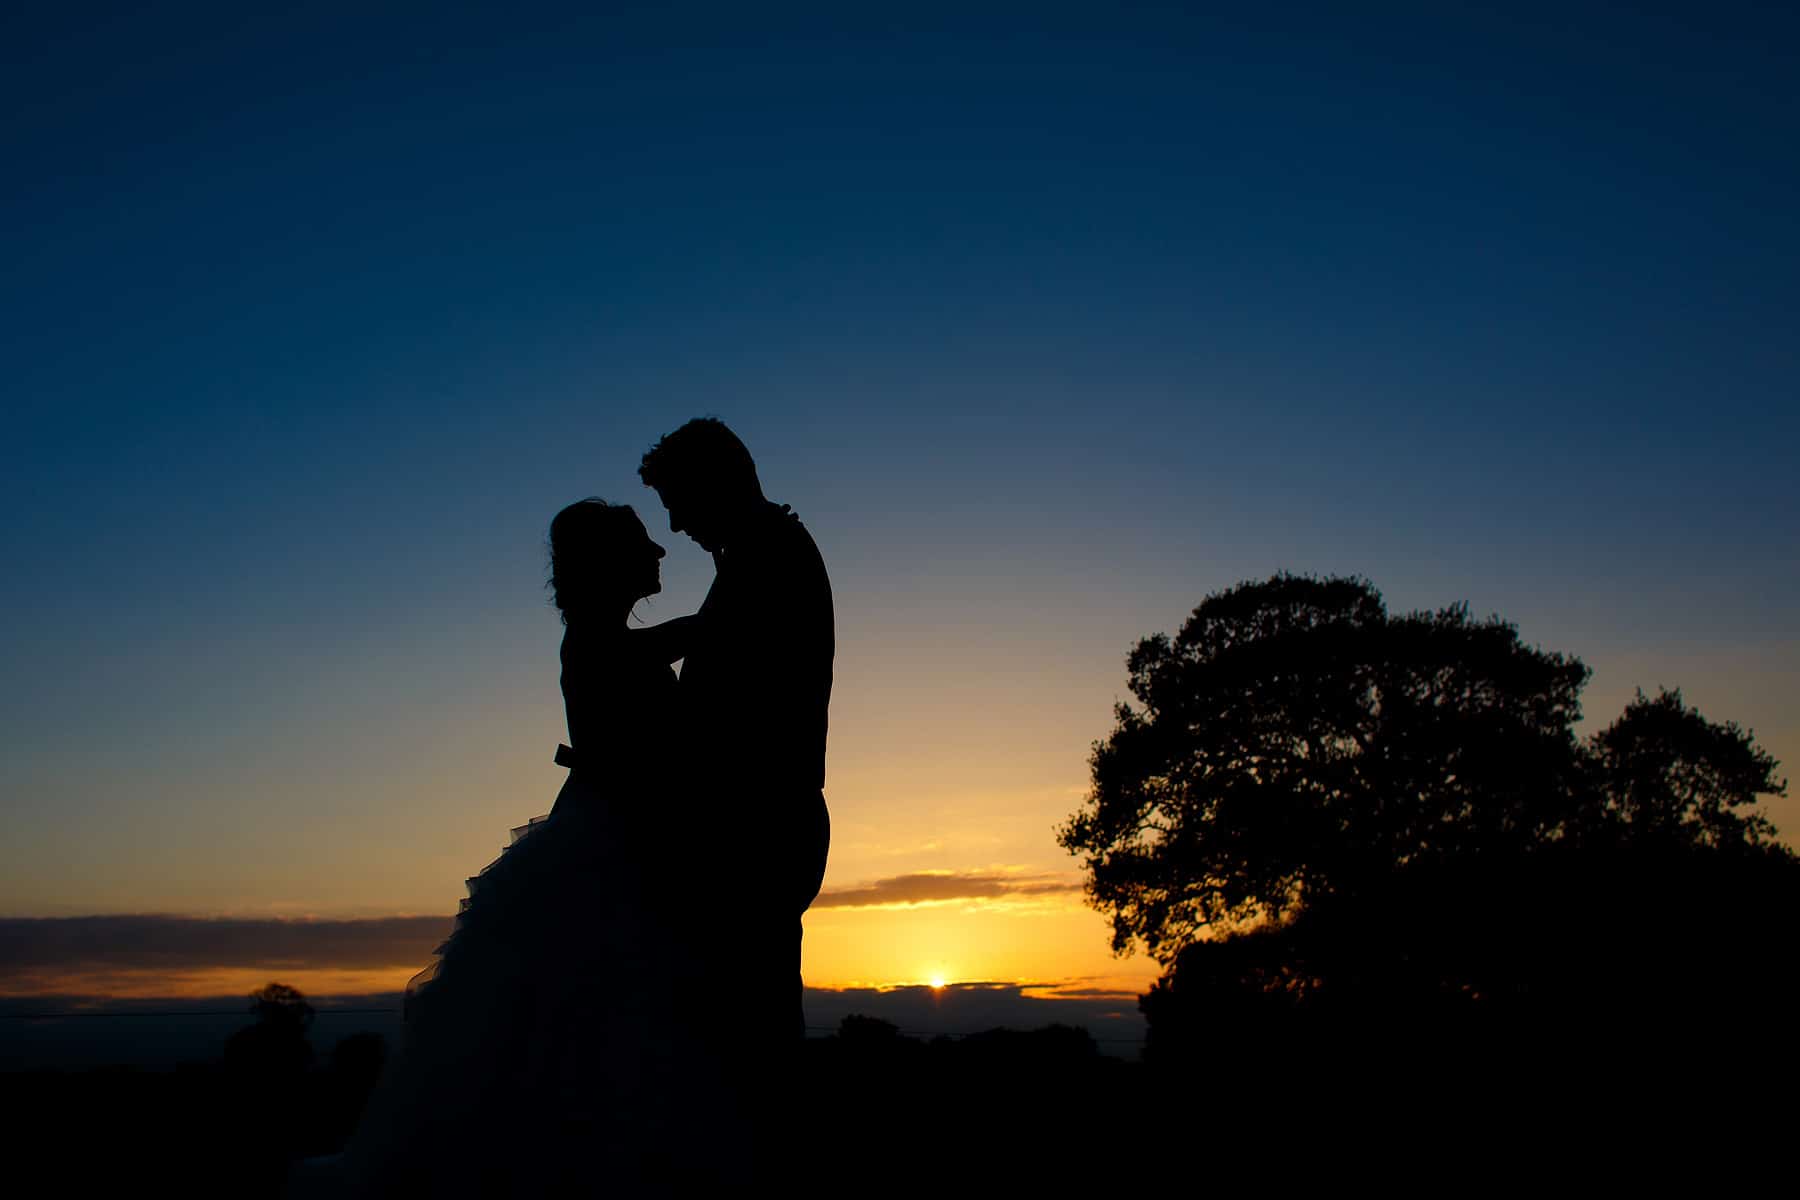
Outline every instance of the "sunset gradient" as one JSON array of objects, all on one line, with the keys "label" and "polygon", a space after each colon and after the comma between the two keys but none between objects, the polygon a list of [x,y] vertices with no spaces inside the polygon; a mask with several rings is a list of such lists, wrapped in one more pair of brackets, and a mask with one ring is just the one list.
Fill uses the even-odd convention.
[{"label": "sunset gradient", "polygon": [[[912,17],[902,27],[718,9],[695,21],[573,10],[506,26],[433,8],[404,16],[35,14],[0,43],[7,251],[0,511],[0,916],[11,918],[0,995],[238,994],[275,977],[317,994],[394,991],[432,951],[423,926],[365,960],[322,941],[299,952],[85,950],[33,920],[139,914],[262,921],[450,919],[470,877],[557,794],[563,717],[543,539],[556,508],[590,493],[635,505],[669,553],[646,623],[695,611],[712,569],[633,475],[643,449],[690,416],[717,413],[755,453],[766,493],[802,516],[831,569],[838,625],[826,792],[834,827],[825,894],[806,919],[805,980],[820,988],[1007,982],[1041,995],[1142,992],[1156,964],[1117,956],[1052,831],[1082,803],[1090,744],[1108,733],[1136,639],[1176,628],[1206,593],[1281,570],[1366,575],[1396,610],[1464,602],[1590,664],[1588,728],[1611,721],[1638,688],[1677,687],[1711,719],[1740,721],[1792,772],[1800,747],[1800,501],[1796,497],[1800,181],[1789,14],[1453,15],[1435,5],[1353,17],[1337,6],[1228,20],[1185,11]],[[674,847],[727,795],[665,802]],[[1800,828],[1800,794],[1769,807],[1788,839]]]}]

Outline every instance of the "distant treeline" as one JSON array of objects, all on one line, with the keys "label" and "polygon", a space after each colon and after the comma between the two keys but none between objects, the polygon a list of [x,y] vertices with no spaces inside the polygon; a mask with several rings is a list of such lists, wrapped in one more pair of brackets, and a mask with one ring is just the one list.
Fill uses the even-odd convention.
[{"label": "distant treeline", "polygon": [[[0,1073],[0,1117],[10,1137],[56,1163],[63,1190],[86,1195],[156,1180],[185,1195],[275,1196],[295,1158],[337,1151],[346,1143],[390,1050],[384,1037],[369,1031],[340,1038],[322,1055],[310,1043],[313,1008],[298,990],[275,982],[250,997],[254,1023],[230,1035],[216,1061],[184,1064],[173,1071],[113,1069]],[[885,1020],[853,1014],[843,1019],[836,1035],[803,1041],[796,1066],[805,1110],[794,1119],[811,1171],[827,1167],[860,1175],[896,1154],[929,1153],[940,1166],[961,1160],[967,1172],[1000,1154],[1014,1160],[1013,1178],[1028,1177],[1032,1160],[1001,1144],[1038,1135],[1036,1110],[1010,1099],[1133,1072],[1135,1064],[1102,1054],[1087,1030],[1058,1024],[1032,1031],[997,1029],[960,1036],[910,1037]],[[95,1141],[105,1142],[106,1153],[91,1153]]]}]

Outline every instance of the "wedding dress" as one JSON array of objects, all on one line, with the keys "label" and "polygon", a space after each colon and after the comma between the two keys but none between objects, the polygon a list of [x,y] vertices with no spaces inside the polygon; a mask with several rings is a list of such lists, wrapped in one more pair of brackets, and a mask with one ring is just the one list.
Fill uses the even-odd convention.
[{"label": "wedding dress", "polygon": [[573,752],[559,748],[558,762],[573,767],[550,813],[518,826],[501,856],[471,879],[452,933],[406,990],[404,1040],[372,1095],[355,1135],[336,1167],[342,1186],[294,1190],[383,1197],[633,1195],[674,1189],[679,1183],[727,1182],[745,1155],[733,1132],[740,1128],[717,1064],[695,1035],[696,1017],[709,1007],[696,954],[686,949],[693,932],[676,927],[693,907],[668,901],[681,866],[669,831],[679,828],[677,814],[664,810],[675,680],[667,664],[643,661],[625,630],[595,635],[571,628],[563,640],[563,682]]}]

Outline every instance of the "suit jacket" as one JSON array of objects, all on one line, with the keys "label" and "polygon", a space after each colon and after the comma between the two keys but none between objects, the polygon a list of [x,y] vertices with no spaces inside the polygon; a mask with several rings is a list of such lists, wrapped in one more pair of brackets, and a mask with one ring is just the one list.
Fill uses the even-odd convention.
[{"label": "suit jacket", "polygon": [[787,506],[767,502],[715,559],[717,576],[699,613],[701,620],[682,668],[680,686],[684,724],[692,736],[690,769],[704,786],[719,789],[718,802],[762,810],[786,797],[816,796],[823,787],[835,634],[831,589],[823,560],[810,534]]}]

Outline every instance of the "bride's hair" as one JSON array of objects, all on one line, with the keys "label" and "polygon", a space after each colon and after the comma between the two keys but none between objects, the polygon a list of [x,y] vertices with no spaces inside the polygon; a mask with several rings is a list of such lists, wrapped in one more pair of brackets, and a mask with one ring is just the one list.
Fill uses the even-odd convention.
[{"label": "bride's hair", "polygon": [[615,560],[612,551],[638,518],[631,506],[610,504],[594,496],[566,506],[554,516],[549,529],[550,576],[546,583],[564,624],[568,623],[571,611],[579,612],[606,596]]}]

